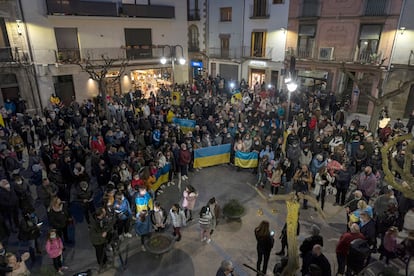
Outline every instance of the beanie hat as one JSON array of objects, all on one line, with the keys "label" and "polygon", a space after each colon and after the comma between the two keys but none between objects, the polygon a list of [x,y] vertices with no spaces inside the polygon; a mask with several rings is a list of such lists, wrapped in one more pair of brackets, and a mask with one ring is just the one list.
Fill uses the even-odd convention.
[{"label": "beanie hat", "polygon": [[311,228],[311,232],[313,236],[319,235],[320,231],[320,229],[317,225],[313,224],[312,224]]}]

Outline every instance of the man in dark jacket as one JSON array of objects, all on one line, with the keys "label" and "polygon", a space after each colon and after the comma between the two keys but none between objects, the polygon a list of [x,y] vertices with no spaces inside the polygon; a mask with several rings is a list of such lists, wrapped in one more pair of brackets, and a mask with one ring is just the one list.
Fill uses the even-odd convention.
[{"label": "man in dark jacket", "polygon": [[303,275],[313,275],[315,274],[308,274],[308,272],[314,271],[316,270],[321,273],[316,274],[316,275],[327,276],[331,276],[331,267],[329,262],[325,255],[322,252],[322,246],[318,244],[317,244],[313,246],[312,251],[308,252],[306,257],[304,258],[304,262],[302,271]]},{"label": "man in dark jacket", "polygon": [[18,198],[14,190],[11,186],[8,180],[4,179],[0,181],[0,211],[3,217],[9,224],[9,228],[12,232],[16,232],[19,224],[18,211],[19,213]]},{"label": "man in dark jacket", "polygon": [[[303,259],[303,264],[305,264],[305,260],[310,252],[311,254],[315,245],[318,244],[323,247],[323,237],[319,235],[320,231],[320,228],[314,224],[311,227],[311,236],[305,239],[300,247],[301,256]],[[303,266],[302,268],[302,272],[305,273],[305,269],[308,269]]]},{"label": "man in dark jacket", "polygon": [[334,206],[339,205],[343,206],[345,202],[345,197],[349,187],[351,181],[352,175],[352,173],[350,169],[347,164],[343,164],[341,170],[337,171],[336,176],[335,174],[337,192],[335,201]]},{"label": "man in dark jacket", "polygon": [[111,225],[105,221],[106,215],[106,211],[104,207],[97,209],[95,214],[92,218],[90,225],[89,232],[90,239],[92,244],[95,248],[97,261],[100,266],[101,267],[107,263],[107,257],[105,251],[105,247],[108,241],[108,234],[111,229]]}]

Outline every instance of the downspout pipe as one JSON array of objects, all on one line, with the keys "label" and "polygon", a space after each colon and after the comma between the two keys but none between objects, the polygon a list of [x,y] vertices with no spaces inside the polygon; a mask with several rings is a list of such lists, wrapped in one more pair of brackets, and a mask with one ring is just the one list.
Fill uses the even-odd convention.
[{"label": "downspout pipe", "polygon": [[[389,77],[392,66],[392,61],[394,56],[396,45],[397,40],[398,32],[401,26],[402,16],[403,18],[403,13],[405,8],[406,0],[403,0],[399,17],[395,34],[393,41],[392,49],[391,50],[389,62],[387,68],[385,77],[382,84],[381,94],[383,94],[384,89]],[[378,95],[381,96],[383,95]]]}]

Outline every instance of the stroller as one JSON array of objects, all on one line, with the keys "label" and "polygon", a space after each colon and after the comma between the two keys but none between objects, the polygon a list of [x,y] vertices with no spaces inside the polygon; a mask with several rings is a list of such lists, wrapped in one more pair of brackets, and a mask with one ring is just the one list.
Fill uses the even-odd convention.
[{"label": "stroller", "polygon": [[347,270],[346,275],[356,275],[362,271],[365,267],[365,266],[367,259],[370,254],[370,249],[369,245],[367,241],[362,239],[357,239],[353,241],[352,241],[350,245],[350,248],[347,260]]}]

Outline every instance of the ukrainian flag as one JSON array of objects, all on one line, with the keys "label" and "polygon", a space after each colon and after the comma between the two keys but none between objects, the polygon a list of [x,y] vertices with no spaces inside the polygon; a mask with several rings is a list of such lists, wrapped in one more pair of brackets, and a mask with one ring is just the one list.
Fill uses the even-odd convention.
[{"label": "ukrainian flag", "polygon": [[234,104],[236,101],[237,100],[242,100],[242,95],[240,91],[241,90],[235,90],[230,93],[232,93],[231,102],[232,103]]},{"label": "ukrainian flag", "polygon": [[179,91],[175,91],[173,92],[172,93],[172,99],[171,104],[174,105],[179,106],[181,103],[181,93]]},{"label": "ukrainian flag", "polygon": [[158,170],[155,176],[156,178],[156,182],[152,185],[151,186],[151,190],[155,191],[162,185],[167,182],[168,182],[169,170],[170,172],[171,165],[172,164],[168,163],[162,168],[158,169]]},{"label": "ukrainian flag", "polygon": [[189,132],[194,130],[196,123],[196,121],[195,120],[183,119],[177,118],[173,118],[173,120],[172,120],[174,124],[179,125],[184,134],[185,134]]},{"label": "ukrainian flag", "polygon": [[207,167],[230,162],[230,158],[231,144],[223,144],[225,145],[220,145],[203,148],[198,149],[194,150],[194,168]]},{"label": "ukrainian flag", "polygon": [[258,153],[254,152],[244,152],[236,151],[235,154],[235,165],[242,168],[254,168],[258,166]]}]

